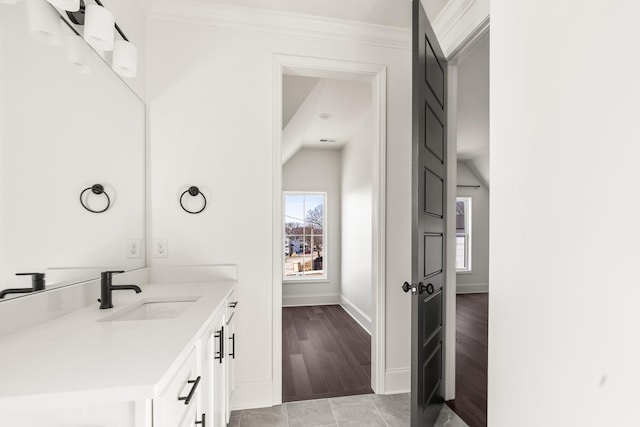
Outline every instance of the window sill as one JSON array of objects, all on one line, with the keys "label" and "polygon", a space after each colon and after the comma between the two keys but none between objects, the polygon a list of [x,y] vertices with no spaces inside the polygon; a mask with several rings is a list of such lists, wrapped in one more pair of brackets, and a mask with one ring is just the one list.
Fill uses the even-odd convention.
[{"label": "window sill", "polygon": [[283,279],[283,284],[299,284],[318,283],[331,283],[329,282],[331,281],[326,278],[320,279],[301,279],[298,278],[294,279]]},{"label": "window sill", "polygon": [[473,271],[471,270],[456,270],[456,274],[473,274]]}]

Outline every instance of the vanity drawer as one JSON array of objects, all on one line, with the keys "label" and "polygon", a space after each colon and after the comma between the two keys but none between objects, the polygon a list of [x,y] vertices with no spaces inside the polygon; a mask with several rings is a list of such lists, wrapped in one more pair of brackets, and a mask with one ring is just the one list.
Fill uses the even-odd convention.
[{"label": "vanity drawer", "polygon": [[154,417],[154,427],[173,427],[178,426],[188,411],[193,412],[194,408],[199,406],[201,382],[201,375],[198,369],[197,350],[194,348],[164,391],[154,401],[153,409]]},{"label": "vanity drawer", "polygon": [[231,295],[227,298],[226,305],[226,313],[225,318],[227,322],[227,323],[231,320],[236,308],[238,304],[238,301],[235,290],[231,293]]}]

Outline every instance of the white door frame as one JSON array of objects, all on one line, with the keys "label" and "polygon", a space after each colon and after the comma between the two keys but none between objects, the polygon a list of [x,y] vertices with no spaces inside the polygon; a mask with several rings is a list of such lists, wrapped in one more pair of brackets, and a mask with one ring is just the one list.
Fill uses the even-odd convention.
[{"label": "white door frame", "polygon": [[319,58],[274,54],[273,59],[273,133],[272,138],[273,166],[273,248],[272,339],[273,343],[272,376],[273,389],[272,394],[272,405],[282,404],[282,235],[283,225],[281,200],[282,196],[282,78],[285,73],[315,77],[360,80],[372,82],[372,95],[374,128],[374,161],[377,166],[373,172],[372,259],[372,306],[374,310],[372,321],[371,378],[373,391],[380,394],[385,392],[385,372],[386,368],[385,353],[385,304],[386,244],[385,240],[386,218],[386,66],[382,65]]}]

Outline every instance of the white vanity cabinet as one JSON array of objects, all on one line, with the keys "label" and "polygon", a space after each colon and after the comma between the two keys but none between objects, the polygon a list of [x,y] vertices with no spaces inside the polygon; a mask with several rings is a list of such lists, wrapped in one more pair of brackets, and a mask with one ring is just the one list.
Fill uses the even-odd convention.
[{"label": "white vanity cabinet", "polygon": [[[233,360],[235,332],[235,281],[208,283],[162,284],[146,287],[142,295],[132,294],[120,299],[121,310],[149,301],[184,300],[193,301],[188,310],[174,318],[136,321],[109,321],[107,316],[115,314],[102,312],[93,307],[86,308],[38,327],[0,339],[0,362],[14,367],[0,378],[0,426],[23,427],[83,427],[91,425],[103,427],[226,427],[230,409],[230,400],[233,390]],[[50,356],[33,363],[32,359],[15,357],[21,354],[46,354]],[[52,337],[56,337],[56,344],[51,346]]]},{"label": "white vanity cabinet", "polygon": [[239,302],[232,295],[225,302],[225,310],[216,316],[214,320],[208,328],[203,341],[207,343],[203,348],[203,367],[207,380],[203,393],[205,402],[204,406],[209,426],[220,427],[226,426],[230,418],[231,406],[231,399],[234,387],[235,330],[235,308]]},{"label": "white vanity cabinet", "polygon": [[[153,427],[225,427],[229,421],[231,410],[231,398],[233,393],[235,346],[235,308],[239,302],[231,294],[210,323],[190,356],[171,383],[158,399],[154,399],[154,412]],[[184,399],[193,389],[192,398],[187,406]],[[175,397],[179,395],[183,400],[178,402]],[[198,380],[197,387],[193,388]]]}]

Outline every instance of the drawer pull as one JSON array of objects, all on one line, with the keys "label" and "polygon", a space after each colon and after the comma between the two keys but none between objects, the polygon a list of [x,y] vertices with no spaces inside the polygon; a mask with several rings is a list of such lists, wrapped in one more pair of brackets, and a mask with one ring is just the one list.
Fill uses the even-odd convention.
[{"label": "drawer pull", "polygon": [[238,303],[238,301],[232,301],[234,302],[230,302],[229,305],[230,308],[234,308],[235,309],[237,307]]},{"label": "drawer pull", "polygon": [[215,360],[219,360],[220,363],[223,363],[224,353],[224,326],[222,326],[220,330],[216,332],[215,337],[219,339],[219,351],[216,351],[215,354],[214,358]]},{"label": "drawer pull", "polygon": [[196,421],[195,424],[197,425],[201,425],[202,427],[206,427],[206,414],[202,414],[202,417],[200,421]]},{"label": "drawer pull", "polygon": [[232,344],[232,348],[230,353],[229,354],[234,360],[235,358],[235,333],[228,339],[230,340]]},{"label": "drawer pull", "polygon": [[185,405],[188,405],[192,399],[195,393],[201,379],[201,376],[197,376],[196,380],[188,380],[187,383],[189,384],[193,384],[192,388],[191,389],[186,397],[179,397],[178,400],[181,401],[185,401]]}]

